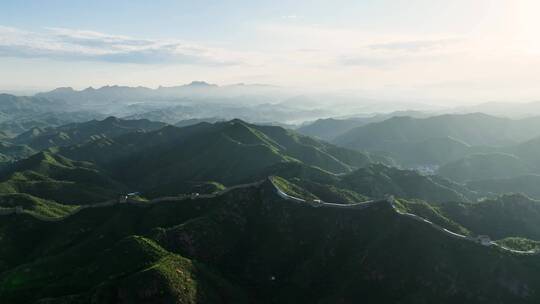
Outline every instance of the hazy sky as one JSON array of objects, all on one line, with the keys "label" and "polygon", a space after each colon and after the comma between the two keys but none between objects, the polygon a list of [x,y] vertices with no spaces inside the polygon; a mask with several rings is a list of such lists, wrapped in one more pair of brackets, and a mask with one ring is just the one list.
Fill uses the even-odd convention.
[{"label": "hazy sky", "polygon": [[111,84],[156,86],[182,84],[196,79],[222,84],[241,82],[260,83],[309,88],[357,90],[367,95],[387,97],[428,98],[477,102],[485,100],[540,100],[540,0],[472,0],[316,1],[257,1],[135,1],[48,1],[0,0],[0,90],[46,89],[59,86],[72,86],[78,88]]}]

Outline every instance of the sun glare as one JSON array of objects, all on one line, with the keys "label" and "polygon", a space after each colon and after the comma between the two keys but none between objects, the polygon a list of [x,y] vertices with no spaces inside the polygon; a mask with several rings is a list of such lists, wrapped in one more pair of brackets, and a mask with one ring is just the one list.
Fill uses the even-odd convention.
[{"label": "sun glare", "polygon": [[523,0],[519,1],[512,1],[513,9],[513,16],[512,20],[513,26],[512,32],[513,38],[524,51],[528,53],[540,54],[540,19],[538,14],[540,11],[540,1],[530,0]]}]

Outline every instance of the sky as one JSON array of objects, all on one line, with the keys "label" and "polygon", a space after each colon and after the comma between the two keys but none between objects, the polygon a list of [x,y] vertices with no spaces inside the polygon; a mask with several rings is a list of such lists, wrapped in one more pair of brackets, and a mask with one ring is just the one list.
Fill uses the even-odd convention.
[{"label": "sky", "polygon": [[385,0],[237,1],[145,1],[133,0],[54,1],[0,0],[0,91],[21,92],[39,91],[66,86],[82,89],[89,86],[120,85],[156,87],[178,85],[198,79],[218,84],[245,83],[260,83],[311,90],[353,92],[371,97],[461,102],[506,101],[527,101],[540,100],[540,59],[540,2],[533,0]]}]

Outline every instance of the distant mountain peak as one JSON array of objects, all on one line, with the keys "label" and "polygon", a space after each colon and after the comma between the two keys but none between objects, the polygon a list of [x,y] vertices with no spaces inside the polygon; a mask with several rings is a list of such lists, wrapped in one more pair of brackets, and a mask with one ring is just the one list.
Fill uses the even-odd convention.
[{"label": "distant mountain peak", "polygon": [[120,120],[120,119],[114,116],[110,116],[106,118],[102,121],[104,122],[108,122],[110,123],[115,122],[119,122]]},{"label": "distant mountain peak", "polygon": [[187,85],[187,86],[198,87],[217,87],[217,85],[215,84],[211,84],[205,81],[192,81],[192,82]]},{"label": "distant mountain peak", "polygon": [[75,90],[71,87],[58,87],[51,91],[52,92],[75,92]]},{"label": "distant mountain peak", "polygon": [[238,124],[236,123],[243,124],[247,124],[246,122],[238,118],[235,118],[231,120],[227,123],[232,124]]}]

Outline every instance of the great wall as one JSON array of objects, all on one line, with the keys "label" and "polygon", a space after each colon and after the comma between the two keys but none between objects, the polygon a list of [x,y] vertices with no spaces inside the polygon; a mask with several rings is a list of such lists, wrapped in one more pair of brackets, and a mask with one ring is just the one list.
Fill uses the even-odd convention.
[{"label": "great wall", "polygon": [[368,208],[376,204],[386,203],[390,205],[395,212],[401,216],[409,218],[422,223],[430,225],[437,230],[442,232],[448,236],[458,239],[472,242],[486,246],[493,246],[512,253],[528,255],[535,255],[540,253],[540,252],[534,250],[526,251],[515,250],[501,245],[491,240],[486,236],[475,236],[477,237],[462,235],[451,231],[415,214],[403,212],[396,208],[395,199],[391,194],[384,199],[380,200],[373,200],[364,202],[349,204],[343,204],[329,203],[319,200],[309,200],[309,201],[289,195],[284,192],[275,184],[270,177],[270,181],[276,190],[277,194],[284,199],[298,203],[307,203],[314,207],[326,207],[346,209],[355,209],[355,210]]},{"label": "great wall", "polygon": [[[275,190],[278,196],[285,200],[297,203],[307,204],[315,208],[332,208],[362,210],[378,204],[388,203],[398,215],[426,224],[430,225],[435,229],[453,238],[472,242],[486,246],[493,246],[512,253],[527,255],[535,255],[540,254],[540,252],[534,250],[526,251],[521,251],[508,248],[490,240],[485,236],[468,236],[459,234],[451,231],[415,214],[403,212],[396,207],[395,198],[390,195],[383,199],[367,201],[349,204],[330,203],[319,200],[307,200],[289,195],[280,189],[275,183],[271,177],[267,178]],[[107,207],[119,204],[127,204],[142,207],[164,202],[173,202],[188,199],[208,199],[217,197],[225,194],[231,191],[239,189],[259,186],[263,184],[265,180],[255,182],[237,185],[227,188],[212,194],[199,194],[195,193],[189,194],[181,194],[177,196],[170,196],[157,198],[146,201],[135,200],[128,198],[123,202],[117,199],[94,204],[80,206],[72,212],[62,217],[49,217],[33,213],[25,210],[20,206],[8,208],[0,208],[0,216],[5,215],[9,215],[28,214],[42,221],[55,222],[61,221],[74,215],[85,209]]]}]

